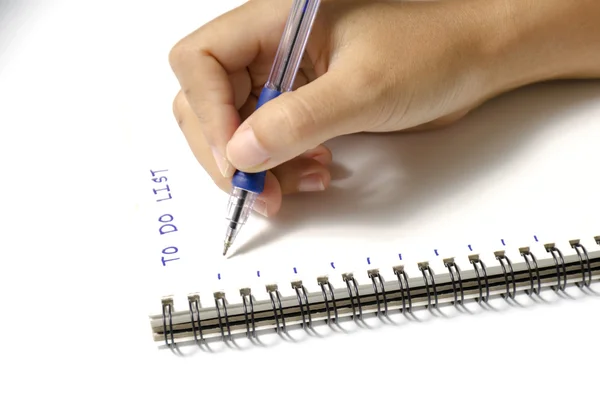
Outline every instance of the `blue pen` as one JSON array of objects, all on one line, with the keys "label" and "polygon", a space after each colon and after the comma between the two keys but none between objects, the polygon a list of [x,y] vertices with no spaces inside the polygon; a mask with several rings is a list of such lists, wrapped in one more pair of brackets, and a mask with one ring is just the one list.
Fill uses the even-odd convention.
[{"label": "blue pen", "polygon": [[[310,33],[316,15],[320,4],[320,0],[294,0],[291,10],[287,20],[270,75],[258,99],[257,109],[265,103],[275,98],[284,92],[291,91]],[[247,173],[236,170],[232,180],[232,191],[229,199],[226,219],[228,224],[224,244],[223,256],[225,255],[248,218],[257,197],[263,191],[266,171],[258,173]]]}]

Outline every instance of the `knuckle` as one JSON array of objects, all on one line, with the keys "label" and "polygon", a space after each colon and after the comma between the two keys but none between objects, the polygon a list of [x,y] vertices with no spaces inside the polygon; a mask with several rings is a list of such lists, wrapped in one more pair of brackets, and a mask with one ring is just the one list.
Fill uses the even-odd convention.
[{"label": "knuckle", "polygon": [[179,91],[175,97],[173,101],[172,108],[173,114],[180,128],[183,127],[185,110],[186,106],[188,106],[186,98],[182,91]]},{"label": "knuckle", "polygon": [[182,52],[184,51],[183,49],[182,42],[180,41],[171,48],[168,55],[168,60],[172,70],[175,71],[181,63],[183,55]]},{"label": "knuckle", "polygon": [[172,70],[176,73],[183,68],[189,63],[191,58],[197,51],[188,43],[188,39],[184,38],[174,45],[169,52],[168,57],[169,63]]}]

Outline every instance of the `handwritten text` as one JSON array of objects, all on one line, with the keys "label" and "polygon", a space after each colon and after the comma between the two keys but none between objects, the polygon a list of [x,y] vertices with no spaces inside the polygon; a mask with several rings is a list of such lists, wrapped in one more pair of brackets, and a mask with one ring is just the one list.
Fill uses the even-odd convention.
[{"label": "handwritten text", "polygon": [[[173,199],[173,197],[171,189],[167,183],[169,180],[165,174],[169,171],[166,169],[162,170],[150,170],[151,176],[152,176],[151,181],[156,184],[158,184],[158,186],[152,189],[156,199],[154,200],[158,203],[165,202]],[[178,230],[175,224],[175,219],[173,215],[169,213],[165,213],[158,217],[159,224],[158,229],[159,234],[162,236],[177,232]],[[166,266],[168,262],[179,260],[179,249],[175,246],[171,245],[166,247],[161,250],[161,262],[163,266]]]}]

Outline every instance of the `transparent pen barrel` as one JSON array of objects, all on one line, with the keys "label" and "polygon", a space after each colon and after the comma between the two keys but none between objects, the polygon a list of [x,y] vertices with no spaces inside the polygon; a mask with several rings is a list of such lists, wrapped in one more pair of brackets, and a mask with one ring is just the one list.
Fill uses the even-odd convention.
[{"label": "transparent pen barrel", "polygon": [[306,45],[311,30],[320,4],[320,0],[295,0],[288,18],[279,46],[267,85],[268,88],[281,92],[291,91]]},{"label": "transparent pen barrel", "polygon": [[233,187],[228,204],[226,219],[229,223],[229,229],[238,229],[245,224],[251,212],[258,194],[236,187]]}]

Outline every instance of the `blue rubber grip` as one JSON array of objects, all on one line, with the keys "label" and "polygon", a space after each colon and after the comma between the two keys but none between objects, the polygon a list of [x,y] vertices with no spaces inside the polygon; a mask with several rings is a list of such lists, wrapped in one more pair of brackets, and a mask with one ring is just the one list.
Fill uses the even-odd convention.
[{"label": "blue rubber grip", "polygon": [[[240,171],[236,171],[233,176],[232,185],[239,188],[259,194],[263,192],[266,173],[266,170],[258,173],[247,173]],[[264,104],[273,99],[279,96],[281,92],[264,87],[259,97],[256,109],[260,108]]]}]

